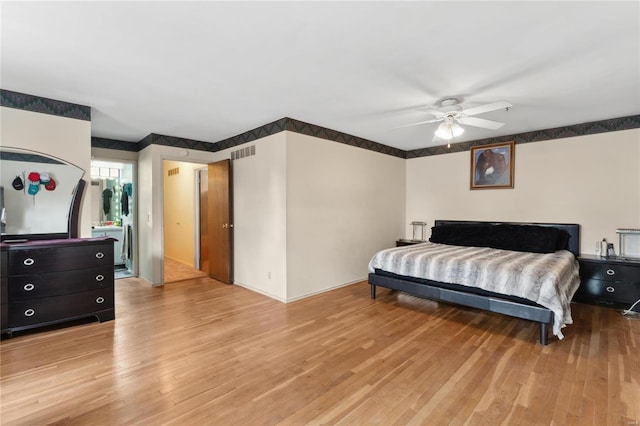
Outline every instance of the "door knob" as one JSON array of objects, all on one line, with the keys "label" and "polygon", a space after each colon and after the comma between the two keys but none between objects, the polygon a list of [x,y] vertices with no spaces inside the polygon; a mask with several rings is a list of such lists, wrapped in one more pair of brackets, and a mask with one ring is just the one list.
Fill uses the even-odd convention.
[{"label": "door knob", "polygon": [[225,229],[228,227],[228,223],[227,225],[226,223],[222,225],[222,228]]}]

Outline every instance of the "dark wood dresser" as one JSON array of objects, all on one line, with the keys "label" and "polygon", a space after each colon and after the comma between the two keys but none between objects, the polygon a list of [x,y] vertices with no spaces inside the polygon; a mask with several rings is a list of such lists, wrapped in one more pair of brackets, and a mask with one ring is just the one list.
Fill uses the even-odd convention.
[{"label": "dark wood dresser", "polygon": [[[629,309],[633,303],[640,299],[640,262],[615,258],[602,258],[598,256],[583,255],[579,259],[581,284],[573,300],[581,302],[601,305],[619,309]],[[633,310],[640,313],[640,303]]]},{"label": "dark wood dresser", "polygon": [[1,245],[2,264],[1,315],[1,333],[10,334],[15,331],[44,326],[87,317],[95,317],[101,322],[115,319],[114,298],[114,240],[110,238],[90,238],[88,239],[70,239],[35,241]]}]

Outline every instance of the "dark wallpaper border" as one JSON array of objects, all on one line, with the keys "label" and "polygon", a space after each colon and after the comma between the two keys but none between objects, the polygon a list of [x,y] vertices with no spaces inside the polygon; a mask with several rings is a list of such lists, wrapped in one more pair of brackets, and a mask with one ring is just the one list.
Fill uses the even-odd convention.
[{"label": "dark wallpaper border", "polygon": [[522,133],[458,143],[452,143],[450,147],[444,145],[407,151],[395,148],[376,142],[291,118],[286,117],[223,140],[213,143],[152,133],[137,143],[125,142],[116,140],[92,137],[92,146],[120,150],[139,151],[150,145],[154,144],[212,152],[216,152],[254,141],[286,130],[381,153],[401,158],[408,159],[466,151],[475,146],[509,141],[513,140],[517,144],[527,143],[632,129],[640,128],[640,115],[630,116]]},{"label": "dark wallpaper border", "polygon": [[640,128],[640,115],[631,116],[578,124],[517,134],[451,144],[450,149],[445,145],[406,151],[406,159],[435,155],[439,155],[457,152],[469,151],[471,147],[504,142],[513,140],[517,144],[529,143],[557,139],[617,131]]},{"label": "dark wallpaper border", "polygon": [[[287,117],[262,125],[232,137],[214,143],[152,133],[136,143],[97,137],[91,137],[91,147],[137,152],[152,144],[163,145],[210,152],[215,152],[251,142],[286,130],[401,158],[408,159],[466,151],[475,146],[503,142],[512,140],[519,144],[640,128],[640,114],[626,117],[615,118],[497,137],[457,143],[452,143],[450,147],[443,145],[406,151],[345,133]],[[0,88],[0,106],[89,121],[91,120],[91,107],[7,90]]]},{"label": "dark wallpaper border", "polygon": [[75,104],[57,100],[0,89],[0,106],[59,116],[67,118],[72,118],[87,121],[91,121],[91,108],[87,106]]}]

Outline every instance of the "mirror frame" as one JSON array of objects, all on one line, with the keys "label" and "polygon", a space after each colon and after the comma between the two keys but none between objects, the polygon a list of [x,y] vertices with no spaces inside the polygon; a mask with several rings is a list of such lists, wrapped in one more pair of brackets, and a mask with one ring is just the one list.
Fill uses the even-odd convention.
[{"label": "mirror frame", "polygon": [[79,238],[80,209],[86,183],[83,178],[86,173],[86,171],[78,166],[65,160],[59,158],[52,155],[17,147],[4,146],[0,146],[0,151],[7,149],[13,152],[20,151],[30,154],[37,155],[44,157],[50,158],[64,164],[72,165],[83,172],[72,193],[67,223],[67,232],[28,234],[4,234],[0,235],[0,242],[6,243],[17,242],[23,242],[35,240],[66,239]]}]

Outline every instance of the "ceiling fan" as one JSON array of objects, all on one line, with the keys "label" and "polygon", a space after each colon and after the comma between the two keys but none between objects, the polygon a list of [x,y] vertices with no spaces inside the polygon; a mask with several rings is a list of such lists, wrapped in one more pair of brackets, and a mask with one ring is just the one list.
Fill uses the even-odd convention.
[{"label": "ceiling fan", "polygon": [[503,109],[508,110],[512,105],[505,101],[499,101],[475,107],[464,109],[459,105],[458,99],[454,98],[446,98],[440,102],[440,109],[436,110],[432,109],[426,110],[427,113],[435,116],[436,118],[399,127],[406,127],[438,122],[442,122],[436,131],[434,139],[439,138],[450,140],[460,135],[465,131],[459,124],[477,127],[495,130],[505,125],[505,123],[474,117],[476,115],[496,110]]}]

